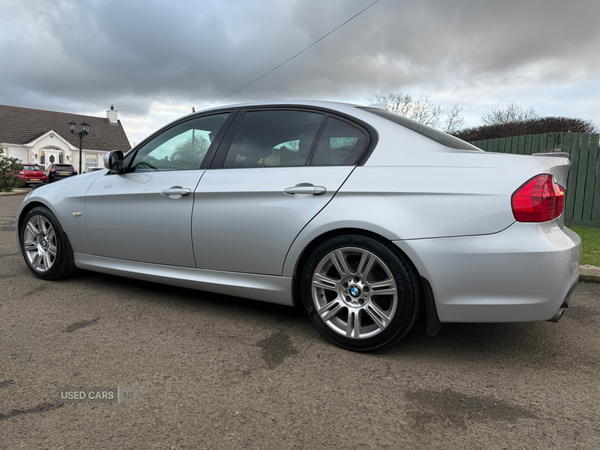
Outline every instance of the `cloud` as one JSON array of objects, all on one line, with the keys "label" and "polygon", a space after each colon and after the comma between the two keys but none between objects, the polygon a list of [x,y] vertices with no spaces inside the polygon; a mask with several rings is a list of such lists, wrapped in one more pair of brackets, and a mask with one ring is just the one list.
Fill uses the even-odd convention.
[{"label": "cloud", "polygon": [[[0,0],[3,13],[0,19],[0,96],[2,103],[52,110],[103,113],[112,103],[125,115],[141,124],[150,122],[143,116],[157,116],[161,107],[173,112],[211,102],[247,84],[301,50],[370,4],[372,0],[299,0],[282,2],[277,0],[185,1],[19,1]],[[512,94],[533,88],[542,95],[555,89],[585,83],[592,97],[599,99],[600,64],[597,57],[600,29],[596,24],[600,3],[588,1],[528,0],[517,1],[437,0],[401,1],[382,0],[286,65],[232,97],[226,102],[265,99],[312,98],[355,101],[396,90],[426,91],[452,102],[483,99],[514,101]]]}]

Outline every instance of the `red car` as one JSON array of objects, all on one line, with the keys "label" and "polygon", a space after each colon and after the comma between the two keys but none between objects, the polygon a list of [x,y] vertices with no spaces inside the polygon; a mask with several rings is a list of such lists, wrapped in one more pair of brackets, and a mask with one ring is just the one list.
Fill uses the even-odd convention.
[{"label": "red car", "polygon": [[55,163],[57,164],[52,164],[46,168],[47,182],[51,183],[58,180],[72,176],[77,175],[77,172],[71,164]]},{"label": "red car", "polygon": [[19,173],[19,178],[23,180],[26,185],[33,184],[41,184],[46,182],[47,178],[43,168],[41,166],[33,164],[22,164],[23,168]]}]

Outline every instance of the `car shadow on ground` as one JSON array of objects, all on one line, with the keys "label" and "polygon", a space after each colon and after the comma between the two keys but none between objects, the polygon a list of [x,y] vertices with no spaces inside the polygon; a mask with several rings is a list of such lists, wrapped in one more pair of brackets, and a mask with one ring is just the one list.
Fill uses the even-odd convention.
[{"label": "car shadow on ground", "polygon": [[[494,361],[530,365],[568,364],[575,357],[569,354],[568,346],[561,346],[560,341],[568,338],[570,334],[564,324],[571,325],[577,321],[577,313],[571,319],[567,313],[560,323],[540,322],[521,323],[457,324],[443,324],[440,332],[434,337],[426,335],[423,315],[418,321],[414,328],[399,342],[389,348],[371,353],[376,357],[397,359],[409,357],[441,359]],[[245,317],[279,323],[285,322],[286,329],[296,329],[292,333],[298,340],[298,334],[305,335],[309,346],[318,345],[329,346],[333,345],[320,336],[302,310],[243,298],[200,291],[99,273],[84,271],[79,271],[71,278],[71,282],[91,284],[98,289],[107,289],[135,295],[148,304],[160,304],[167,302],[180,308],[189,309],[190,314],[199,314],[217,308],[221,311],[225,310],[233,317]]]}]

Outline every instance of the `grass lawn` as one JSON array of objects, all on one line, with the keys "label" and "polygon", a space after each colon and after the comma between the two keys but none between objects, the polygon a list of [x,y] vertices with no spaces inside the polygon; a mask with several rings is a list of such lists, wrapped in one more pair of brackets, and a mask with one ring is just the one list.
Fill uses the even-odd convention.
[{"label": "grass lawn", "polygon": [[600,228],[590,228],[578,226],[570,226],[568,227],[581,236],[582,242],[582,247],[581,264],[589,265],[600,266]]}]

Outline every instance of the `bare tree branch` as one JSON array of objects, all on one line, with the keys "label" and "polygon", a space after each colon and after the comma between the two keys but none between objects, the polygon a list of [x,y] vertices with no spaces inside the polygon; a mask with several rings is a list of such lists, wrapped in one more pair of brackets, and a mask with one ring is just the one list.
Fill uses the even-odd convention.
[{"label": "bare tree branch", "polygon": [[539,118],[538,115],[532,107],[526,108],[516,103],[512,102],[502,108],[498,105],[492,105],[490,108],[490,112],[483,115],[481,119],[485,125],[493,125],[527,121]]},{"label": "bare tree branch", "polygon": [[454,104],[450,107],[446,107],[437,103],[433,102],[428,94],[420,94],[418,98],[414,98],[408,93],[402,93],[400,90],[383,95],[376,95],[374,99],[369,99],[370,102],[384,103],[388,111],[408,118],[432,127],[441,129],[446,132],[454,132],[464,123],[464,119],[462,115],[462,105]]},{"label": "bare tree branch", "polygon": [[457,131],[460,127],[464,125],[464,117],[461,115],[463,107],[455,102],[451,107],[446,108],[445,113],[446,119],[445,126],[443,130],[447,133],[453,133]]}]

